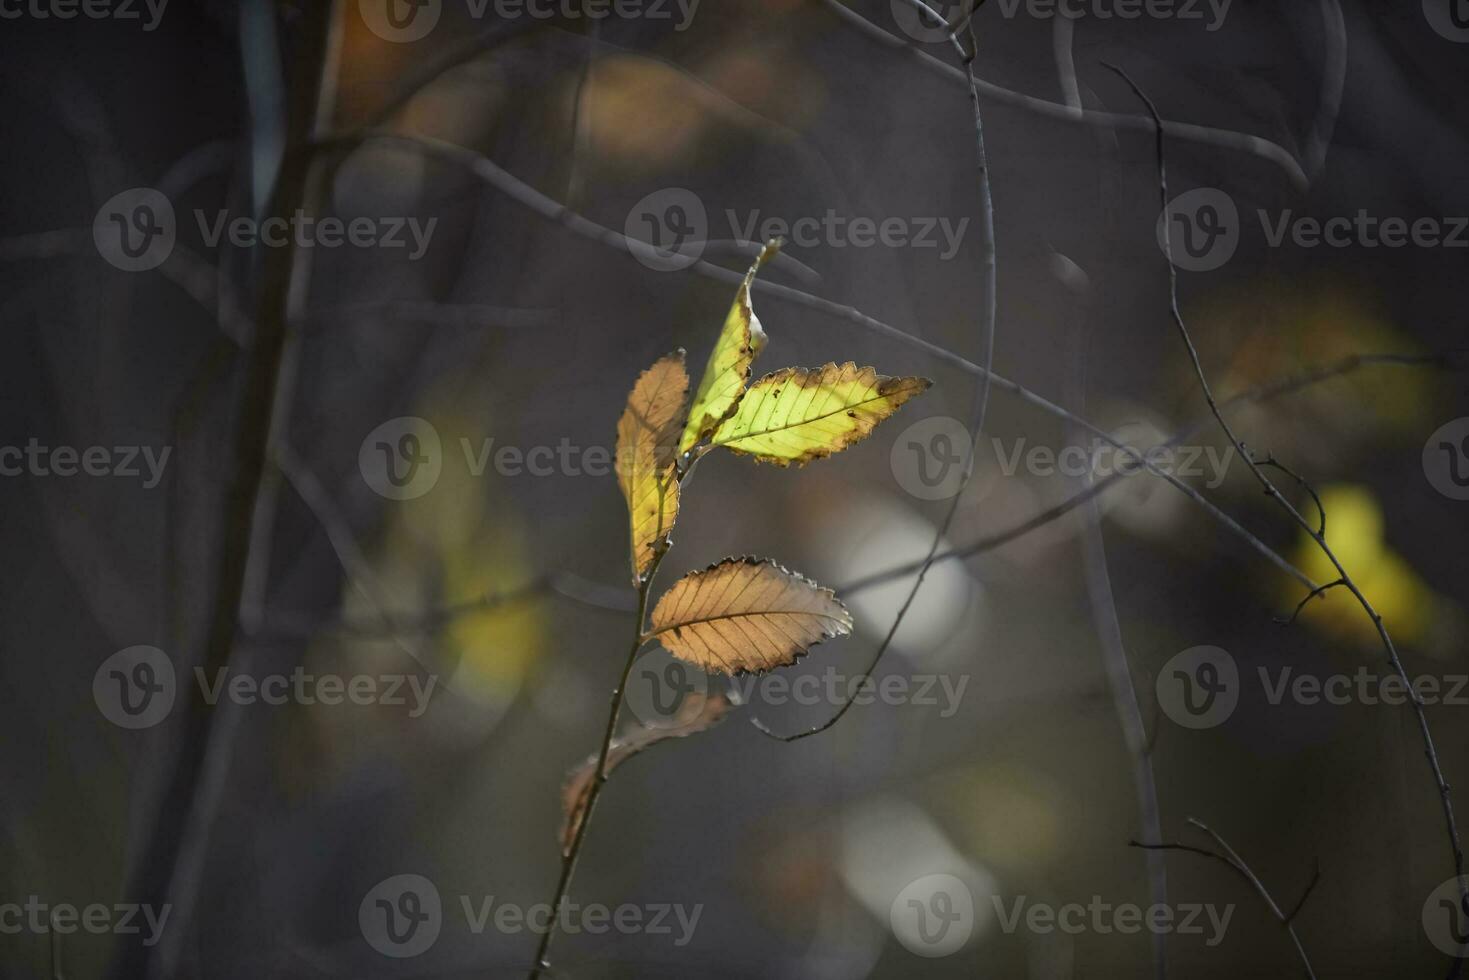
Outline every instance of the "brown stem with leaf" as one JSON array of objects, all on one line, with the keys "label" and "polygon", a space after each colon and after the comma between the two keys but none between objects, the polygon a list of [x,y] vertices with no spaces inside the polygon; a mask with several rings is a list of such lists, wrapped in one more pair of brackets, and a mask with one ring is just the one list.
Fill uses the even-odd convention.
[{"label": "brown stem with leaf", "polygon": [[540,941],[528,979],[536,980],[551,967],[548,960],[549,951],[559,923],[559,910],[567,894],[583,843],[588,833],[602,788],[607,780],[608,761],[623,703],[623,695],[637,656],[650,637],[643,631],[650,593],[658,568],[672,543],[665,537],[655,550],[650,566],[640,582],[633,639],[619,679],[612,692],[607,723],[598,753],[596,772],[587,792],[583,815],[563,858],[562,867],[551,906],[551,915]]}]

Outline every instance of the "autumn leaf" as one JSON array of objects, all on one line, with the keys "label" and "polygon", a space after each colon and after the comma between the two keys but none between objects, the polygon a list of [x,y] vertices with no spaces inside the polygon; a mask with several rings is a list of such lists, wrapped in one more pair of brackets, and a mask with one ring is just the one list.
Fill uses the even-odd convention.
[{"label": "autumn leaf", "polygon": [[679,506],[679,488],[676,476],[676,441],[690,382],[684,366],[684,351],[665,356],[641,374],[631,393],[617,427],[617,476],[628,504],[633,582],[636,587],[651,564],[656,546],[675,524]]},{"label": "autumn leaf", "polygon": [[710,447],[721,447],[781,466],[802,465],[812,459],[833,455],[869,435],[878,423],[894,414],[904,402],[928,389],[932,382],[918,377],[895,378],[880,375],[871,367],[858,368],[852,361],[839,366],[831,362],[817,369],[785,368],[761,379],[749,389],[732,416],[719,425],[712,437]]},{"label": "autumn leaf", "polygon": [[651,615],[652,634],[671,654],[707,670],[729,673],[761,672],[793,663],[819,641],[852,632],[852,618],[834,593],[768,559],[731,558],[685,576],[662,596]]},{"label": "autumn leaf", "polygon": [[[673,738],[682,738],[708,730],[721,722],[731,706],[729,698],[723,693],[709,694],[691,692],[685,696],[672,725],[640,727],[611,743],[608,750],[606,769],[608,775],[622,763],[655,744]],[[564,818],[560,833],[563,856],[568,853],[582,821],[597,770],[598,756],[593,755],[570,772],[562,790],[562,801]]]},{"label": "autumn leaf", "polygon": [[711,433],[723,421],[733,413],[743,394],[750,377],[753,361],[765,346],[767,338],[753,310],[750,290],[758,269],[779,251],[780,242],[773,241],[765,246],[746,274],[727,317],[694,396],[687,422],[678,448],[680,453],[688,451]]}]

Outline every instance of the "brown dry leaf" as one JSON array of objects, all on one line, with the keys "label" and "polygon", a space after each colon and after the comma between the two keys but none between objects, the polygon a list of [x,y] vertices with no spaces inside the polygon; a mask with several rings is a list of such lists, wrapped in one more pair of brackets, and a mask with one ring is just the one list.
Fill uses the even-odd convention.
[{"label": "brown dry leaf", "polygon": [[[642,726],[613,741],[608,752],[606,770],[608,775],[622,763],[655,744],[673,738],[682,738],[708,730],[722,721],[732,705],[729,699],[723,692],[714,694],[690,693],[684,698],[672,725],[658,727]],[[567,854],[580,827],[596,774],[598,757],[593,755],[570,772],[562,790],[564,820],[560,833],[563,856]]]},{"label": "brown dry leaf", "polygon": [[780,466],[797,465],[838,453],[869,435],[877,424],[894,414],[906,401],[927,390],[932,382],[923,378],[882,376],[872,366],[859,368],[851,361],[839,366],[831,362],[817,369],[786,368],[764,377],[749,388],[734,412],[714,433],[710,447],[724,447]]},{"label": "brown dry leaf", "polygon": [[679,489],[675,473],[677,444],[690,382],[684,366],[684,352],[680,350],[661,359],[641,374],[633,389],[617,427],[617,478],[628,503],[633,585],[639,586],[653,558],[655,547],[667,535],[676,521],[679,505]]},{"label": "brown dry leaf", "polygon": [[793,663],[816,643],[852,632],[851,615],[830,589],[825,589],[767,559],[743,557],[728,559],[685,576],[661,597],[651,616],[652,633],[669,652],[706,670],[734,674],[764,671]]}]

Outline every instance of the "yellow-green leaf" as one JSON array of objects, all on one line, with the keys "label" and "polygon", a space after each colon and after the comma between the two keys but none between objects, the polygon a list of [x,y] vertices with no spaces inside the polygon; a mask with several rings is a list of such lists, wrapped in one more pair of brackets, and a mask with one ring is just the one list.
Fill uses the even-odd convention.
[{"label": "yellow-green leaf", "polygon": [[688,574],[662,595],[651,616],[652,633],[669,652],[706,670],[733,674],[764,671],[793,663],[819,641],[852,632],[851,615],[830,589],[823,588],[769,560],[745,557],[726,559],[706,569]]},{"label": "yellow-green leaf", "polygon": [[817,369],[787,368],[761,378],[746,394],[731,417],[718,426],[710,442],[711,447],[721,446],[780,466],[801,465],[812,459],[832,455],[865,438],[880,422],[894,414],[903,403],[926,390],[932,383],[925,378],[881,376],[871,366],[860,368],[849,362],[839,366],[831,362]]},{"label": "yellow-green leaf", "polygon": [[750,293],[752,284],[759,268],[779,251],[780,242],[773,241],[765,246],[746,274],[727,317],[694,396],[685,428],[678,447],[680,453],[686,452],[706,437],[735,410],[749,381],[753,361],[766,344],[767,338],[754,312]]},{"label": "yellow-green leaf", "polygon": [[657,545],[673,527],[679,509],[679,488],[676,476],[676,444],[690,382],[684,366],[683,350],[664,357],[642,373],[631,392],[617,428],[617,475],[629,508],[630,548],[634,586],[639,585],[651,562]]}]

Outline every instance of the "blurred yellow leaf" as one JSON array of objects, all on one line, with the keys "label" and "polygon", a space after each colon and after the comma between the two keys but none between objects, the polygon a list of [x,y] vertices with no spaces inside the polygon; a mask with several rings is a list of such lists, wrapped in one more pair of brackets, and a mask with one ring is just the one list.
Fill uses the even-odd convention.
[{"label": "blurred yellow leaf", "polygon": [[734,414],[715,429],[710,446],[721,447],[781,466],[796,465],[838,453],[869,435],[878,423],[894,414],[903,403],[932,386],[927,379],[912,377],[896,378],[879,375],[871,366],[858,369],[852,361],[839,366],[831,362],[817,369],[786,368],[760,379],[740,401]]},{"label": "blurred yellow leaf", "polygon": [[[1414,645],[1424,642],[1428,635],[1441,600],[1401,556],[1391,550],[1385,538],[1381,506],[1367,487],[1340,485],[1323,488],[1320,495],[1327,515],[1327,542],[1370,603],[1382,617],[1397,642]],[[1301,621],[1334,634],[1373,646],[1379,641],[1374,624],[1353,595],[1345,588],[1336,588],[1307,603],[1300,616]],[[1291,560],[1311,578],[1322,584],[1338,579],[1338,572],[1315,542],[1303,532]],[[1311,520],[1315,514],[1309,503],[1303,513]],[[1297,586],[1292,605],[1301,599]]]}]

